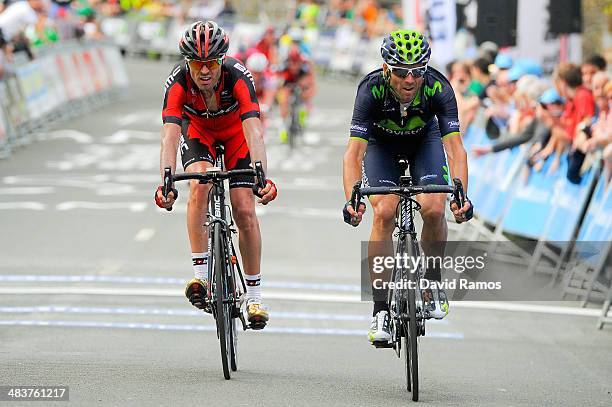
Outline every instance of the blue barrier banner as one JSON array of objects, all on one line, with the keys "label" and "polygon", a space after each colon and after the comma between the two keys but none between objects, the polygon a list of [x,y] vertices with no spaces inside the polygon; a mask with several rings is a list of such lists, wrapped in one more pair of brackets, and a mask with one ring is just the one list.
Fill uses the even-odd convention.
[{"label": "blue barrier banner", "polygon": [[[588,173],[583,175],[580,184],[572,184],[566,177],[562,175],[555,185],[555,192],[551,204],[550,215],[546,229],[543,235],[544,239],[550,241],[560,241],[571,240],[574,236],[573,234],[577,226],[583,211],[587,202],[589,191],[594,181],[594,177],[597,172],[597,168],[590,168]],[[567,166],[563,166],[560,170],[561,174],[565,174],[567,170]]]},{"label": "blue barrier banner", "polygon": [[577,239],[581,241],[593,240],[608,241],[612,240],[612,189],[606,176],[601,176],[598,181],[595,191],[588,208],[581,228]]},{"label": "blue barrier banner", "polygon": [[550,213],[550,209],[554,192],[555,183],[564,173],[559,169],[553,174],[548,175],[549,168],[553,160],[553,156],[550,156],[544,164],[543,168],[538,172],[532,170],[526,183],[522,181],[517,183],[514,195],[509,205],[508,210],[503,220],[502,226],[504,231],[530,238],[539,239],[543,234]]},{"label": "blue barrier banner", "polygon": [[44,114],[48,112],[48,110],[44,103],[48,96],[49,90],[41,66],[40,61],[35,60],[17,67],[16,72],[17,77],[24,96],[26,106],[30,113],[31,118],[35,119],[39,118]]},{"label": "blue barrier banner", "polygon": [[481,192],[478,196],[478,213],[481,218],[492,224],[496,224],[499,222],[504,209],[513,192],[514,187],[519,180],[517,176],[524,165],[524,148],[516,147],[516,148],[504,150],[494,154],[489,154],[489,159],[484,172],[483,170],[478,178]]}]

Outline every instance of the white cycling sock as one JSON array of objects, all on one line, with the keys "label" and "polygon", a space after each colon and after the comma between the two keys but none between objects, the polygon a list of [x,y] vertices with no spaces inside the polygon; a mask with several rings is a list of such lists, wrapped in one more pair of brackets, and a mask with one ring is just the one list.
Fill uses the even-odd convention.
[{"label": "white cycling sock", "polygon": [[201,280],[207,280],[208,268],[208,251],[203,253],[192,253],[192,258],[194,273],[195,277]]},{"label": "white cycling sock", "polygon": [[245,275],[247,290],[246,296],[247,300],[250,299],[261,299],[261,289],[260,285],[261,281],[261,273],[256,275]]}]

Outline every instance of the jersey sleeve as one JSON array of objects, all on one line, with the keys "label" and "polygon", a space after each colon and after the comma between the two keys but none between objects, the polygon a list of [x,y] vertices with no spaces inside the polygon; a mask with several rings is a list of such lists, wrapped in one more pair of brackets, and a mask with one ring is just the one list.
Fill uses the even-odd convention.
[{"label": "jersey sleeve", "polygon": [[433,111],[438,120],[441,136],[443,137],[451,134],[460,132],[460,124],[458,114],[457,102],[452,87],[448,81],[444,81],[443,86],[440,92],[436,92],[432,100],[433,106]]},{"label": "jersey sleeve", "polygon": [[169,123],[180,125],[182,124],[182,117],[183,109],[186,99],[186,82],[185,73],[180,66],[175,67],[165,82],[165,92],[162,111],[162,121],[164,124]]},{"label": "jersey sleeve", "polygon": [[350,138],[360,139],[367,142],[369,139],[372,131],[373,121],[373,115],[372,115],[374,104],[373,97],[367,81],[362,81],[359,86],[356,95],[350,129]]},{"label": "jersey sleeve", "polygon": [[232,66],[235,70],[236,80],[233,90],[233,95],[239,104],[240,119],[243,121],[249,118],[255,117],[260,118],[260,109],[256,93],[254,81],[252,75],[243,65],[237,62]]}]

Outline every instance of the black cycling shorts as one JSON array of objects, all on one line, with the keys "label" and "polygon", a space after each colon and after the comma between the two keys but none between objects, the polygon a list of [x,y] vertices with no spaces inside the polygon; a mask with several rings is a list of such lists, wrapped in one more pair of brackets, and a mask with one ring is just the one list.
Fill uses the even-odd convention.
[{"label": "black cycling shorts", "polygon": [[[216,158],[214,143],[219,142],[223,144],[224,148],[224,163],[226,170],[241,169],[251,169],[251,162],[250,153],[241,127],[222,141],[215,139],[206,133],[195,127],[186,120],[184,120],[182,128],[182,133],[179,146],[181,155],[182,165],[185,170],[194,162],[206,161],[214,165]],[[230,188],[237,188],[241,187],[252,188],[255,184],[253,176],[243,175],[230,178],[229,185]]]},{"label": "black cycling shorts", "polygon": [[423,135],[416,136],[413,140],[398,142],[389,141],[383,142],[371,139],[368,144],[362,164],[362,179],[364,186],[374,187],[379,186],[398,186],[400,175],[404,175],[398,165],[399,157],[408,159],[410,173],[414,185],[449,185],[449,173],[444,150],[437,121],[433,120],[426,128]]}]

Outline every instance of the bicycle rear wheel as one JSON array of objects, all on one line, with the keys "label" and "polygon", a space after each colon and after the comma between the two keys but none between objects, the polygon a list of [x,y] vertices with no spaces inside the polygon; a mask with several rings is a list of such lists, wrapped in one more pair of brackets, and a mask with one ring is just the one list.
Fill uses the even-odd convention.
[{"label": "bicycle rear wheel", "polygon": [[232,329],[232,319],[231,310],[229,302],[229,288],[227,282],[227,273],[226,250],[222,236],[222,233],[218,225],[213,225],[213,250],[214,272],[216,296],[216,319],[218,336],[220,341],[221,355],[224,377],[228,381],[231,377],[231,355],[233,346]]}]

